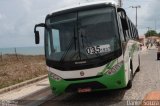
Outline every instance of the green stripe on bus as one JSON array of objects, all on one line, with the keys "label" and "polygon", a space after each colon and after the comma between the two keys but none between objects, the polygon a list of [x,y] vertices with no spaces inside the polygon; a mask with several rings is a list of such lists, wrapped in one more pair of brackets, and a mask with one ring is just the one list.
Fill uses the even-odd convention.
[{"label": "green stripe on bus", "polygon": [[112,68],[116,60],[114,60],[110,63],[109,68],[109,69]]},{"label": "green stripe on bus", "polygon": [[107,69],[111,69],[112,68],[114,63],[115,63],[116,60],[112,60],[114,61],[109,62],[106,66],[101,73],[104,74],[105,73]]}]

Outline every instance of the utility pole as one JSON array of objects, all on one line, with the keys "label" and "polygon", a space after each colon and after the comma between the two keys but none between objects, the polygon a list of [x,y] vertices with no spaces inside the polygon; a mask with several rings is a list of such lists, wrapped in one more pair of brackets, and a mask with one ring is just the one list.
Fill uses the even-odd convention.
[{"label": "utility pole", "polygon": [[148,37],[150,37],[150,32],[151,27],[147,27],[148,31],[149,36],[148,34],[148,36],[146,36],[147,40],[146,42],[147,50],[150,42],[150,39]]},{"label": "utility pole", "polygon": [[157,19],[155,17],[155,22],[154,20],[155,26],[155,31],[157,31]]},{"label": "utility pole", "polygon": [[150,31],[151,27],[147,27],[149,35],[150,38]]},{"label": "utility pole", "polygon": [[135,8],[136,10],[136,28],[137,26],[137,9],[142,7],[139,5],[137,6],[131,6],[131,8]]},{"label": "utility pole", "polygon": [[147,27],[148,31],[150,30],[150,27]]},{"label": "utility pole", "polygon": [[122,6],[122,0],[118,0],[118,3],[121,8]]}]

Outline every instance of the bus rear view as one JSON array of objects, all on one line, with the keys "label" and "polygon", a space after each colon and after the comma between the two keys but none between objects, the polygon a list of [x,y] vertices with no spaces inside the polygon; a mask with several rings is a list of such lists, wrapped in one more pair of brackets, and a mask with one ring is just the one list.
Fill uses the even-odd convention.
[{"label": "bus rear view", "polygon": [[[46,17],[45,24],[38,25],[45,27],[45,49],[46,63],[48,67],[49,75],[49,79],[52,91],[56,94],[61,94],[65,92],[87,92],[103,90],[122,88],[126,87],[127,83],[125,76],[124,62],[121,58],[123,54],[122,53],[120,34],[119,27],[118,28],[117,8],[115,5],[108,3],[101,3],[97,4],[91,4],[85,5],[58,11],[51,14]],[[37,32],[35,27],[35,33]]]}]

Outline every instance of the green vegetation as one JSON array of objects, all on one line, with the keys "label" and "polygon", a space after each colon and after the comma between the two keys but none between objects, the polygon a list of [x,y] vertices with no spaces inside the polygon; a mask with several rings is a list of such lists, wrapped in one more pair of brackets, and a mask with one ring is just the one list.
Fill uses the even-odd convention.
[{"label": "green vegetation", "polygon": [[145,33],[145,37],[149,37],[154,36],[160,37],[160,33],[158,33],[154,30],[149,30]]}]

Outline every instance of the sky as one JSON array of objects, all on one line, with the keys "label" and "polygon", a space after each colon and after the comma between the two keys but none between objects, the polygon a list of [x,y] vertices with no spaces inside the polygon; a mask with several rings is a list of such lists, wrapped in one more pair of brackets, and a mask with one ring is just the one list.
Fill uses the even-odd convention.
[{"label": "sky", "polygon": [[[58,9],[76,4],[82,3],[87,1],[89,2],[96,1],[100,1],[98,0],[48,0],[0,0],[0,48],[17,47],[25,47],[36,46],[34,40],[34,35],[33,28],[34,30],[34,25],[38,23],[43,23],[47,14],[51,13],[56,10]],[[149,28],[155,30],[160,33],[160,12],[158,12],[160,9],[160,0],[122,0],[123,2],[123,7],[126,11],[128,16],[132,21],[134,24],[135,22],[136,11],[135,8],[131,8],[131,6],[135,6],[140,5],[141,7],[142,8],[138,8],[138,25],[139,35],[144,35],[148,29],[147,28],[147,27],[151,27]],[[40,42],[41,42],[39,46],[43,46],[44,42],[43,43],[44,37],[44,31],[41,29],[37,29],[40,30],[40,38],[41,38]]]}]

